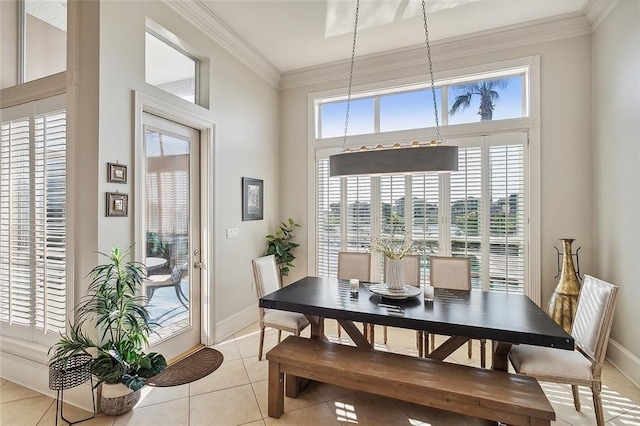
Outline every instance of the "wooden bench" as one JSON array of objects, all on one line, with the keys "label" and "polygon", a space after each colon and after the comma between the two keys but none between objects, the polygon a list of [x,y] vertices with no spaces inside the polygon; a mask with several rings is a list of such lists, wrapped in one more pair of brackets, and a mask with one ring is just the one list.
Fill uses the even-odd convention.
[{"label": "wooden bench", "polygon": [[296,397],[298,393],[298,377],[314,380],[445,410],[515,425],[550,425],[550,421],[555,419],[555,412],[539,384],[534,378],[493,370],[477,368],[398,354],[369,350],[312,339],[290,336],[267,353],[266,357],[269,362],[268,413],[270,417],[279,418],[284,410],[285,374],[287,396]]}]

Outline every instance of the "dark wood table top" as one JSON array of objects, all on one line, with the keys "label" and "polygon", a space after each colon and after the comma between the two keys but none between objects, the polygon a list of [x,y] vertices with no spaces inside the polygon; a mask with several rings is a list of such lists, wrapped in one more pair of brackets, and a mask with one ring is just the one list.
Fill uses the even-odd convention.
[{"label": "dark wood table top", "polygon": [[327,318],[339,319],[419,330],[427,330],[431,333],[489,339],[517,344],[527,344],[573,350],[575,341],[541,309],[527,297],[523,295],[475,291],[436,289],[434,302],[424,302],[422,295],[402,300],[391,300],[370,292],[365,284],[361,283],[357,297],[350,296],[349,282],[330,278],[322,278],[309,276],[261,298],[259,302],[260,307],[296,312]]}]

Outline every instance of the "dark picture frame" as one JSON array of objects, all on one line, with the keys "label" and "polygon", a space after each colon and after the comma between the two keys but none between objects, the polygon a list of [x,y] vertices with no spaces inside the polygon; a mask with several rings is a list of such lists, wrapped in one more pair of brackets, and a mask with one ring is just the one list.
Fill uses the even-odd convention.
[{"label": "dark picture frame", "polygon": [[106,192],[106,216],[117,216],[124,217],[128,216],[128,194],[116,193],[110,192]]},{"label": "dark picture frame", "polygon": [[108,163],[107,182],[127,184],[127,166],[115,163]]},{"label": "dark picture frame", "polygon": [[264,212],[263,205],[264,198],[263,193],[263,180],[254,178],[242,177],[242,221],[257,220],[262,220]]}]

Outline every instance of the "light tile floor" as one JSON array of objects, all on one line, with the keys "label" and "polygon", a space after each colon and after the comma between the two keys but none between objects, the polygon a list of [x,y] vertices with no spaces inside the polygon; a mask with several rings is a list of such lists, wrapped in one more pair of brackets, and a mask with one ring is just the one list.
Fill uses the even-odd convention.
[{"label": "light tile floor", "polygon": [[[114,417],[101,415],[81,424],[102,426],[139,425],[188,425],[192,426],[209,425],[338,425],[342,424],[432,426],[449,425],[484,425],[490,422],[405,402],[320,383],[312,383],[295,399],[286,398],[285,413],[279,420],[267,417],[267,361],[257,361],[259,326],[255,323],[214,347],[224,354],[225,360],[220,368],[205,378],[189,384],[170,388],[144,388],[142,399],[134,410],[122,416]],[[0,379],[0,425],[35,426],[53,425],[55,421],[55,400],[11,382]],[[640,390],[608,363],[603,370],[603,402],[607,425],[640,425]],[[543,383],[543,387],[554,407],[557,417],[556,425],[596,425],[589,388],[581,388],[582,412],[574,410],[569,386]],[[416,355],[414,331],[389,328],[388,346],[382,344],[382,327],[376,327],[376,345],[378,349]],[[466,344],[446,361],[479,366],[479,344],[474,340],[473,359],[467,358]],[[67,405],[64,416],[71,420],[85,418],[87,413]],[[277,334],[276,330],[268,330],[265,343],[265,352],[276,344]],[[325,329],[328,335],[335,334],[336,324],[328,320]]]}]

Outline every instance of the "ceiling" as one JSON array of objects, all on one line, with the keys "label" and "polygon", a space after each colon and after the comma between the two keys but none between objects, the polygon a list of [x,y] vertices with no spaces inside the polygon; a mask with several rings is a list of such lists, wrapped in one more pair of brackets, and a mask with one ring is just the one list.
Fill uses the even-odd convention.
[{"label": "ceiling", "polygon": [[[217,18],[223,20],[243,39],[263,56],[282,73],[303,68],[345,59],[351,56],[356,0],[202,0]],[[474,33],[490,31],[498,28],[566,15],[583,14],[590,0],[427,0],[427,13],[430,41],[464,37]],[[356,55],[364,55],[411,46],[424,43],[425,36],[422,20],[422,6],[420,0],[360,0]]]}]

